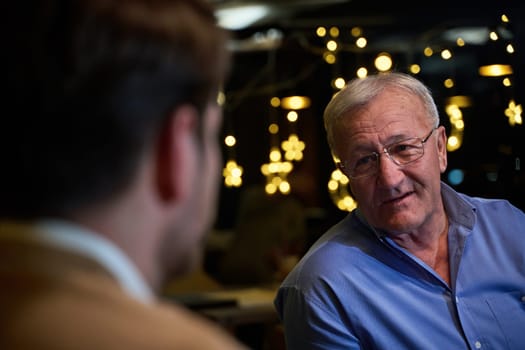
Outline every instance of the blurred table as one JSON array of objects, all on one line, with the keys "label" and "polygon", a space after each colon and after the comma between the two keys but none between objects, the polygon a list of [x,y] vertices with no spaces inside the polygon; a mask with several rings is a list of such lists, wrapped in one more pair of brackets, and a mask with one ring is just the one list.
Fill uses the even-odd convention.
[{"label": "blurred table", "polygon": [[276,288],[256,287],[249,287],[212,291],[193,292],[173,296],[176,301],[185,305],[196,312],[216,322],[254,349],[277,349],[282,347],[274,343],[284,344],[284,340],[280,339],[280,322],[273,304]]},{"label": "blurred table", "polygon": [[197,311],[214,320],[227,328],[236,327],[243,324],[252,323],[275,323],[279,322],[275,309],[273,305],[273,300],[276,292],[274,289],[254,288],[241,289],[212,292],[207,295],[211,300],[230,302],[233,304],[220,307],[204,307]]}]

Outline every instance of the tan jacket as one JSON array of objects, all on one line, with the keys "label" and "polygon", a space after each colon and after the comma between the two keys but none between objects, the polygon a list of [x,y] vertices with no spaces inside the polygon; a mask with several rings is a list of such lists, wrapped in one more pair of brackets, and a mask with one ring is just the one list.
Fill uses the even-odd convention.
[{"label": "tan jacket", "polygon": [[29,349],[33,350],[60,349],[96,350],[115,349],[131,350],[138,349],[207,349],[246,349],[232,337],[214,324],[172,303],[158,302],[148,305],[128,296],[110,274],[95,262],[87,258],[34,242],[7,239],[0,234],[0,349],[5,350]]}]

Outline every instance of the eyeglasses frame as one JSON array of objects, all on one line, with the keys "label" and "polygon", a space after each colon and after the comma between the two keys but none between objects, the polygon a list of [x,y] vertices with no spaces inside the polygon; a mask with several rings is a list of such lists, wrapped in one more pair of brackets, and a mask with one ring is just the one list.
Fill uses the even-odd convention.
[{"label": "eyeglasses frame", "polygon": [[[424,146],[435,130],[439,128],[439,124],[438,126],[433,127],[426,137],[422,138],[414,137],[407,138],[403,140],[397,141],[385,146],[383,146],[383,150],[380,152],[373,152],[365,156],[375,155],[376,159],[376,163],[378,164],[380,156],[385,153],[389,159],[395,164],[400,167],[403,167],[416,161],[420,159],[424,156]],[[421,143],[422,152],[421,156],[406,163],[401,164],[396,160],[392,157],[388,151],[389,148],[397,144],[411,139],[419,139]],[[358,179],[368,177],[373,175],[377,173],[378,168],[376,165],[376,171],[366,174],[355,176],[353,176],[346,174],[350,179]],[[336,165],[343,173],[346,168],[343,162],[337,162]]]}]

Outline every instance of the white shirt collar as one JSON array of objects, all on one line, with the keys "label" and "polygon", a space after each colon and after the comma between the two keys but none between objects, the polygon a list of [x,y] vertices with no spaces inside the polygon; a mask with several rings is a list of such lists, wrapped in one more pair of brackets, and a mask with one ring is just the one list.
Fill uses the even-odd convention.
[{"label": "white shirt collar", "polygon": [[109,240],[98,234],[86,228],[70,222],[59,220],[51,219],[37,222],[37,236],[40,240],[92,258],[108,270],[120,284],[125,291],[130,295],[143,302],[148,303],[153,300],[153,292],[136,267],[123,251],[119,247]]}]

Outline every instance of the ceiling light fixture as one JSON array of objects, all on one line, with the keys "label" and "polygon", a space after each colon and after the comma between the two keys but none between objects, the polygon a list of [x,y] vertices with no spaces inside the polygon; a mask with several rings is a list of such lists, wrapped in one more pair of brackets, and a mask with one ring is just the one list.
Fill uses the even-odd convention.
[{"label": "ceiling light fixture", "polygon": [[249,5],[230,7],[219,8],[215,12],[218,19],[218,23],[221,27],[232,30],[239,30],[250,26],[267,16],[270,12],[270,8],[265,5]]},{"label": "ceiling light fixture", "polygon": [[505,64],[490,64],[492,65],[488,65],[480,66],[478,71],[481,76],[490,77],[496,77],[508,75],[512,75],[513,71],[511,65]]}]

